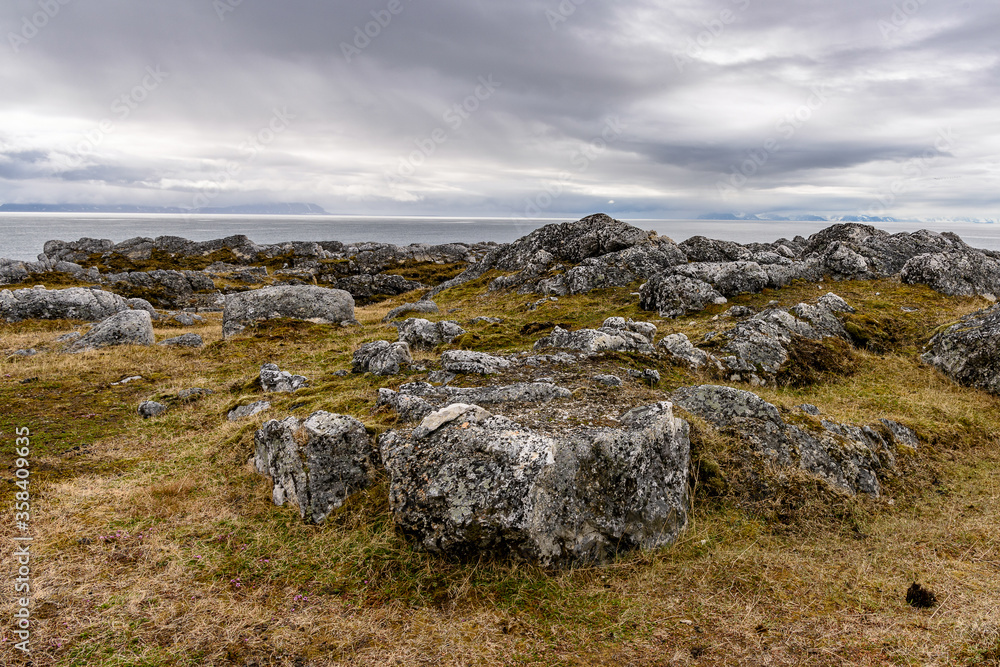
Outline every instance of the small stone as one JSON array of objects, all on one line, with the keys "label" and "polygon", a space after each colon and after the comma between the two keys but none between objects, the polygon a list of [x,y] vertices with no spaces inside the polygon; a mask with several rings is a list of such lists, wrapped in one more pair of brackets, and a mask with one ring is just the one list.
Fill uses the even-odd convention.
[{"label": "small stone", "polygon": [[821,414],[820,410],[817,406],[810,404],[803,404],[796,406],[796,408],[809,415],[817,416]]},{"label": "small stone", "polygon": [[138,406],[138,414],[145,419],[155,417],[167,412],[168,408],[167,406],[157,402],[151,401],[145,401]]},{"label": "small stone", "polygon": [[188,333],[178,337],[173,337],[162,341],[157,345],[172,347],[179,347],[198,348],[203,346],[204,344],[203,340],[200,335],[192,333]]},{"label": "small stone", "polygon": [[294,375],[286,371],[281,371],[276,364],[271,363],[262,365],[260,372],[260,383],[264,392],[279,393],[291,393],[296,391],[301,388],[309,386],[309,380],[303,376],[299,375]]},{"label": "small stone", "polygon": [[258,401],[250,404],[236,407],[228,412],[227,417],[229,421],[233,422],[248,418],[271,408],[271,403],[268,401]]},{"label": "small stone", "polygon": [[117,382],[112,383],[112,386],[116,386],[128,384],[135,381],[141,380],[144,378],[138,375],[136,376],[130,376],[123,379]]},{"label": "small stone", "polygon": [[620,387],[624,384],[621,378],[615,375],[604,374],[593,375],[593,380],[603,385],[611,387]]}]

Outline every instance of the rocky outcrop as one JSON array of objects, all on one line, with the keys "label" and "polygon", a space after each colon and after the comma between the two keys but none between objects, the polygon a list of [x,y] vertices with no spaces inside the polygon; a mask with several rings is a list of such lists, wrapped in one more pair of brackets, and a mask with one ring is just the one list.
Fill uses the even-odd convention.
[{"label": "rocky outcrop", "polygon": [[656,346],[677,361],[693,369],[699,369],[710,364],[718,364],[717,360],[711,355],[695,347],[684,333],[677,333],[665,336]]},{"label": "rocky outcrop", "polygon": [[512,363],[507,359],[480,352],[461,350],[450,350],[442,353],[441,360],[442,369],[451,373],[460,374],[474,374],[487,375],[499,373],[511,367]]},{"label": "rocky outcrop", "polygon": [[352,494],[369,486],[377,466],[377,454],[363,424],[351,417],[321,411],[312,414],[305,421],[290,416],[282,421],[270,420],[256,433],[254,465],[258,472],[270,476],[273,482],[273,502],[279,506],[290,503],[298,507],[302,518],[314,523],[321,523]]},{"label": "rocky outcrop", "polygon": [[527,382],[505,385],[466,388],[445,386],[437,387],[427,383],[419,382],[401,385],[398,392],[385,388],[379,388],[377,406],[387,405],[405,421],[421,419],[430,412],[445,406],[456,403],[479,405],[488,405],[518,403],[544,403],[556,399],[564,399],[571,398],[573,394],[570,390],[548,382]]},{"label": "rocky outcrop", "polygon": [[329,285],[337,289],[343,290],[351,294],[358,304],[365,305],[389,297],[427,287],[419,282],[408,280],[398,275],[374,274],[357,274],[344,277],[335,277],[321,276],[319,282]]},{"label": "rocky outcrop", "polygon": [[309,386],[309,380],[303,376],[299,375],[294,375],[287,371],[281,371],[276,364],[271,363],[267,363],[262,365],[260,370],[259,379],[262,390],[266,393],[292,393],[301,388]]},{"label": "rocky outcrop", "polygon": [[155,342],[155,337],[150,316],[148,312],[140,310],[119,312],[93,326],[89,331],[66,348],[66,352],[75,353],[111,346],[132,345],[152,346]]},{"label": "rocky outcrop", "polygon": [[750,392],[724,386],[704,385],[678,389],[670,397],[675,404],[711,423],[722,431],[736,438],[747,451],[777,466],[797,467],[824,480],[833,486],[851,492],[879,496],[882,486],[878,475],[890,473],[895,467],[897,447],[913,448],[916,438],[912,431],[897,423],[886,420],[875,427],[855,427],[822,420],[820,428],[809,430],[785,422],[776,407]]},{"label": "rocky outcrop", "polygon": [[909,260],[901,270],[901,279],[905,284],[925,284],[937,291],[950,296],[964,296],[985,295],[1000,296],[1000,261],[976,251],[967,250],[960,252],[951,252],[920,255]]},{"label": "rocky outcrop", "polygon": [[270,409],[272,404],[268,401],[257,401],[246,405],[238,406],[230,410],[227,414],[228,421],[233,422],[239,421],[250,417]]},{"label": "rocky outcrop", "polygon": [[684,276],[710,285],[722,296],[729,297],[746,293],[760,293],[769,283],[768,273],[756,262],[736,261],[734,262],[699,262],[675,266],[668,270],[668,274]]},{"label": "rocky outcrop", "polygon": [[398,331],[399,340],[407,343],[411,349],[432,349],[442,344],[449,343],[466,332],[457,322],[451,321],[431,322],[425,319],[417,318],[410,318],[395,325]]},{"label": "rocky outcrop", "polygon": [[936,334],[930,341],[929,350],[921,357],[925,362],[939,369],[956,383],[977,388],[1000,395],[1000,304],[987,309],[968,315],[959,322]]},{"label": "rocky outcrop", "polygon": [[383,318],[383,322],[389,322],[404,315],[411,314],[435,314],[439,313],[439,308],[432,300],[422,300],[414,303],[405,303],[393,309]]},{"label": "rocky outcrop", "polygon": [[627,321],[620,317],[607,319],[599,329],[587,329],[571,332],[556,326],[550,335],[539,339],[534,346],[535,351],[549,348],[578,350],[593,354],[608,351],[637,352],[651,355],[654,351],[652,340],[657,328],[652,323]]},{"label": "rocky outcrop", "polygon": [[226,295],[222,334],[226,337],[242,332],[250,324],[257,321],[278,318],[289,318],[309,321],[314,323],[335,324],[354,319],[354,300],[348,292],[313,286],[278,286]]},{"label": "rocky outcrop", "polygon": [[188,333],[177,337],[173,337],[162,341],[157,345],[172,347],[199,348],[205,345],[200,335],[192,333]]},{"label": "rocky outcrop", "polygon": [[644,310],[657,311],[661,317],[676,318],[692,312],[698,312],[713,304],[725,304],[728,300],[708,283],[701,280],[674,274],[658,274],[645,283],[640,290],[639,306]]},{"label": "rocky outcrop", "polygon": [[382,340],[378,340],[363,344],[354,354],[352,369],[353,373],[371,373],[381,376],[386,376],[398,374],[403,364],[409,364],[413,361],[408,345],[404,342],[393,342]]},{"label": "rocky outcrop", "polygon": [[413,432],[390,431],[380,439],[380,451],[390,477],[390,504],[398,530],[429,551],[469,557],[482,553],[513,553],[548,567],[607,562],[617,553],[633,549],[652,549],[672,542],[687,525],[689,445],[686,423],[673,417],[669,402],[640,407],[622,417],[620,429],[577,429],[554,436],[534,432],[474,405],[455,404],[426,416]]},{"label": "rocky outcrop", "polygon": [[104,274],[101,278],[101,282],[108,285],[113,289],[129,294],[140,293],[154,299],[163,307],[184,303],[197,292],[214,292],[215,284],[211,277],[201,271],[152,270]]},{"label": "rocky outcrop", "polygon": [[58,319],[73,319],[89,321],[103,320],[113,314],[128,309],[125,299],[113,293],[91,288],[72,288],[57,290],[48,290],[41,288],[34,289],[4,290],[0,291],[0,318],[8,322],[17,322],[29,319],[53,320]]}]

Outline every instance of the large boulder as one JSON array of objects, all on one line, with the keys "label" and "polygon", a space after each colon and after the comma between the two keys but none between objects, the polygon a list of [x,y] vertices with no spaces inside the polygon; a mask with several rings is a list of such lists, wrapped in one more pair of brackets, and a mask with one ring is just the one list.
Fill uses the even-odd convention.
[{"label": "large boulder", "polygon": [[29,319],[73,319],[89,321],[99,321],[128,308],[126,300],[115,294],[94,288],[72,288],[57,290],[47,290],[43,288],[7,290],[0,291],[0,318],[8,322],[17,322]]},{"label": "large boulder", "polygon": [[426,416],[411,434],[391,430],[380,439],[380,451],[390,477],[390,503],[398,529],[425,549],[463,557],[513,553],[548,567],[607,562],[617,553],[637,548],[653,549],[672,542],[687,525],[689,452],[687,423],[673,417],[670,403],[660,403],[635,409],[621,418],[622,428],[577,429],[550,435],[534,432],[478,406],[455,404]]},{"label": "large boulder", "polygon": [[746,293],[759,293],[769,285],[769,277],[766,271],[756,262],[744,261],[734,261],[730,262],[699,262],[675,266],[667,270],[667,274],[680,275],[707,283],[722,295],[728,297]]},{"label": "large boulder", "polygon": [[85,334],[67,347],[66,352],[75,353],[111,346],[132,345],[152,346],[155,342],[155,337],[150,316],[148,312],[141,310],[131,310],[117,313],[95,325]]},{"label": "large boulder", "polygon": [[352,494],[370,485],[377,466],[377,454],[363,424],[351,417],[318,411],[303,421],[291,416],[282,421],[270,420],[256,433],[254,464],[258,472],[270,476],[273,481],[273,501],[278,507],[288,502],[297,506],[303,518],[314,523],[321,523]]},{"label": "large boulder", "polygon": [[456,403],[479,405],[522,403],[542,403],[557,399],[571,398],[573,394],[570,390],[547,382],[516,383],[511,385],[501,385],[481,387],[435,387],[428,383],[417,382],[402,385],[398,392],[387,388],[379,388],[377,406],[387,405],[403,419],[407,421],[421,419],[429,413],[441,407]]},{"label": "large boulder", "polygon": [[930,349],[921,357],[925,362],[937,368],[954,381],[962,385],[979,388],[1000,395],[1000,304],[967,316],[958,323],[935,335],[930,342]]},{"label": "large boulder", "polygon": [[398,331],[399,340],[407,343],[411,349],[431,349],[445,343],[448,343],[467,332],[454,321],[431,322],[425,319],[417,318],[409,318],[395,325]]},{"label": "large boulder", "polygon": [[262,365],[259,376],[260,383],[262,390],[266,393],[293,393],[301,388],[309,386],[309,381],[306,377],[299,375],[295,375],[287,371],[281,371],[276,364],[271,363],[267,363]]},{"label": "large boulder", "polygon": [[877,496],[881,490],[879,475],[891,471],[895,465],[897,447],[913,448],[916,438],[912,431],[897,423],[885,420],[875,427],[859,427],[821,421],[822,430],[809,430],[785,422],[778,408],[750,392],[719,385],[681,387],[670,396],[675,404],[704,419],[739,442],[748,451],[778,466],[797,467],[849,493],[862,493]]},{"label": "large boulder", "polygon": [[356,373],[364,373],[368,372],[381,376],[386,376],[398,374],[403,364],[409,364],[413,361],[408,345],[404,342],[393,342],[382,340],[378,340],[363,344],[354,354],[352,361],[352,371]]},{"label": "large boulder", "polygon": [[711,285],[705,281],[680,275],[666,274],[655,275],[641,287],[639,304],[642,309],[658,312],[661,317],[676,318],[691,312],[698,312],[713,304],[725,304],[728,300]]},{"label": "large boulder", "polygon": [[941,293],[951,296],[993,295],[1000,296],[1000,262],[975,250],[961,252],[931,253],[911,258],[904,266],[901,272],[902,282],[909,284],[922,283]]},{"label": "large boulder", "polygon": [[634,352],[653,354],[652,336],[657,329],[652,323],[627,321],[620,317],[607,319],[599,329],[587,329],[571,332],[556,326],[550,335],[537,340],[533,349],[540,350],[547,348],[578,350],[593,354],[607,351]]},{"label": "large boulder", "polygon": [[301,286],[275,286],[227,295],[225,299],[223,326],[223,335],[227,337],[241,332],[250,324],[256,321],[278,318],[292,318],[317,323],[334,324],[354,319],[354,298],[345,291],[305,285]]},{"label": "large boulder", "polygon": [[511,362],[507,359],[480,352],[464,350],[448,350],[441,355],[442,370],[457,374],[477,374],[486,375],[499,373],[511,367]]}]

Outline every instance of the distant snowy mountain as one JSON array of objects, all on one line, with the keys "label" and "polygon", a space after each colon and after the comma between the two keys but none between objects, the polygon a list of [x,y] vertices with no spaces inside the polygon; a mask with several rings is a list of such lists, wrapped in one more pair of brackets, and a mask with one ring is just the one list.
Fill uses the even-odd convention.
[{"label": "distant snowy mountain", "polygon": [[109,213],[132,214],[200,214],[204,215],[217,214],[258,215],[322,215],[327,213],[321,206],[309,203],[273,203],[223,207],[207,207],[191,209],[172,207],[121,205],[53,204],[0,204],[0,213],[22,212],[39,213]]}]

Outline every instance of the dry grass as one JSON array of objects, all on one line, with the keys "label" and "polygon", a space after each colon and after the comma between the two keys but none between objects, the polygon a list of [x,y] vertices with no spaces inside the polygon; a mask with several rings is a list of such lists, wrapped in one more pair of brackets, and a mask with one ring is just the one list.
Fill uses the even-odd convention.
[{"label": "dry grass", "polygon": [[[807,481],[794,479],[771,513],[722,487],[698,486],[691,528],[676,545],[654,553],[625,555],[612,567],[551,573],[501,557],[463,564],[416,552],[393,531],[384,481],[351,499],[321,527],[305,525],[294,509],[273,507],[267,482],[248,467],[254,429],[264,420],[323,409],[355,415],[377,431],[392,427],[394,417],[374,410],[375,389],[423,377],[415,372],[386,381],[332,373],[350,367],[350,353],[363,341],[396,336],[380,324],[385,313],[414,294],[358,310],[361,328],[343,329],[279,321],[260,326],[252,335],[222,342],[218,317],[191,329],[209,342],[204,350],[131,349],[6,360],[0,380],[2,450],[10,462],[12,428],[27,425],[34,431],[33,525],[36,552],[33,665],[435,665],[998,664],[1000,657],[1000,537],[1000,399],[955,386],[915,359],[921,336],[981,304],[884,282],[795,287],[740,300],[760,305],[773,298],[787,305],[834,289],[880,323],[902,318],[881,349],[856,352],[854,373],[795,388],[754,390],[781,407],[813,402],[831,419],[858,424],[893,418],[918,430],[923,445],[879,500],[806,493]],[[502,325],[471,325],[469,344],[485,350],[525,350],[542,332],[523,337],[519,330],[531,321],[593,326],[612,314],[645,319],[627,288],[560,300],[527,312],[528,295],[482,294],[485,280],[440,294],[441,320],[500,315]],[[706,381],[659,360],[610,356],[564,374],[583,400],[612,405],[658,399],[679,384]],[[274,409],[244,423],[229,424],[223,414],[235,402],[260,396],[251,386],[260,364],[271,361],[314,380],[311,389],[273,398]],[[583,380],[589,372],[649,365],[659,367],[665,378],[661,387],[630,386],[621,395],[594,393]],[[0,349],[48,346],[73,323],[0,325]],[[214,393],[145,423],[133,412],[139,400],[193,386],[210,388]],[[698,457],[722,463],[721,474],[735,478],[725,456],[737,446],[696,421]],[[722,326],[712,312],[659,325],[660,335],[681,330],[693,337]],[[941,605],[927,611],[905,604],[905,589],[915,580],[935,591]],[[0,632],[0,664],[26,664],[11,647],[9,623]],[[11,576],[0,577],[0,616],[13,613]],[[0,572],[13,572],[9,551],[4,549]],[[14,489],[4,483],[0,500],[8,507]],[[111,384],[132,374],[145,380],[119,386]],[[900,313],[899,304],[919,304],[918,313]],[[14,532],[6,521],[0,530],[5,545]],[[436,353],[417,355],[432,366]]]}]

